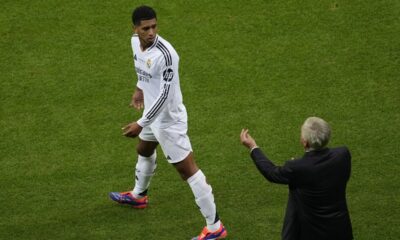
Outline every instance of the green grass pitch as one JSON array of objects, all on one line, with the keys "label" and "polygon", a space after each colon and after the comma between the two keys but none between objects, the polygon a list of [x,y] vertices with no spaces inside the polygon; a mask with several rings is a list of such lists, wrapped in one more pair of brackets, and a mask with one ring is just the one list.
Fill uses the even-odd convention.
[{"label": "green grass pitch", "polygon": [[219,213],[229,232],[229,239],[279,239],[287,197],[287,186],[269,184],[257,171],[239,140],[240,129],[247,127],[267,154],[278,164],[303,153],[299,143],[299,128],[306,117],[316,115],[326,119],[334,129],[331,146],[346,145],[351,149],[353,160],[351,180],[348,185],[347,194],[355,240],[397,239],[400,235],[400,159],[400,2],[395,0],[374,1],[370,0],[271,1],[253,0],[146,1],[2,0],[0,11],[1,160],[0,171],[0,239],[189,239],[200,232],[204,224],[189,188],[159,151],[159,165],[149,192],[150,204],[148,209],[138,211],[115,204],[108,199],[108,192],[128,190],[132,187],[136,159],[135,146],[137,141],[121,137],[121,127],[141,115],[128,107],[136,81],[130,45],[132,8],[142,4],[153,6],[158,12],[160,34],[173,44],[180,56],[180,75],[183,94],[189,117],[189,133],[197,161],[213,188]]}]

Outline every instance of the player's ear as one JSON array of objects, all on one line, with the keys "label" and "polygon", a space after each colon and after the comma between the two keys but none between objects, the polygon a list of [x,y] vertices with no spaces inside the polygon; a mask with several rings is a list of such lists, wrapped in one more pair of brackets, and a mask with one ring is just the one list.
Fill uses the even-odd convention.
[{"label": "player's ear", "polygon": [[135,25],[132,25],[132,29],[133,33],[137,34],[137,29]]}]

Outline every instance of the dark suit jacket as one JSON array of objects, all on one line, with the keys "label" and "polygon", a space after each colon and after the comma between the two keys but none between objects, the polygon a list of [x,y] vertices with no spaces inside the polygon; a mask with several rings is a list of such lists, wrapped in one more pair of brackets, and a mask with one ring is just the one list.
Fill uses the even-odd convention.
[{"label": "dark suit jacket", "polygon": [[267,179],[271,182],[289,185],[289,196],[284,223],[282,231],[282,239],[287,240],[346,240],[353,239],[351,223],[347,207],[345,194],[347,181],[349,180],[351,169],[351,155],[346,147],[340,147],[331,149],[327,148],[317,151],[306,152],[302,158],[287,161],[283,166],[275,166],[263,153],[258,147],[251,152],[251,156],[258,169],[263,175]]}]

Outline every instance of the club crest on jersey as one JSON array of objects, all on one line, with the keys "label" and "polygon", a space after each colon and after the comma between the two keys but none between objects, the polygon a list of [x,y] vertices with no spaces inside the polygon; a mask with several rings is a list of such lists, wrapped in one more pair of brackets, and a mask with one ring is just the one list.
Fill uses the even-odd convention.
[{"label": "club crest on jersey", "polygon": [[148,59],[146,63],[147,67],[150,68],[151,68],[152,63],[151,59]]},{"label": "club crest on jersey", "polygon": [[173,78],[174,74],[172,69],[170,68],[166,69],[163,73],[163,80],[167,82],[170,82]]}]

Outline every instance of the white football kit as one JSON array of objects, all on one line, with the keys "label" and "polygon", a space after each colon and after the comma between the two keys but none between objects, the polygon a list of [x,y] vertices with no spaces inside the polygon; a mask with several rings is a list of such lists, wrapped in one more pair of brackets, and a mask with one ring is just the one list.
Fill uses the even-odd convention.
[{"label": "white football kit", "polygon": [[137,86],[143,91],[144,97],[144,111],[142,117],[136,122],[144,128],[139,136],[143,141],[155,141],[159,142],[168,161],[172,163],[182,161],[192,150],[190,141],[187,135],[187,113],[182,101],[182,95],[180,87],[178,70],[179,64],[179,57],[172,45],[161,37],[157,35],[153,44],[144,51],[141,51],[139,37],[135,33],[131,40],[135,69],[138,77]]},{"label": "white football kit", "polygon": [[[139,136],[143,141],[154,141],[159,142],[166,157],[170,163],[176,163],[185,159],[192,150],[190,141],[187,135],[187,113],[182,101],[182,95],[180,87],[178,70],[179,62],[179,57],[174,48],[165,40],[157,35],[153,44],[144,51],[141,50],[138,35],[133,35],[131,40],[134,57],[134,63],[138,78],[137,87],[143,91],[144,97],[144,111],[142,117],[136,122],[143,128]],[[206,221],[208,230],[212,232],[222,229],[225,231],[220,221],[217,213],[211,186],[207,183],[206,178],[202,171],[199,170],[187,179],[187,181],[195,197],[195,201]],[[133,197],[146,196],[149,185],[156,168],[156,151],[152,155],[147,157],[138,155],[138,161],[136,165],[135,187],[132,191]]]}]

